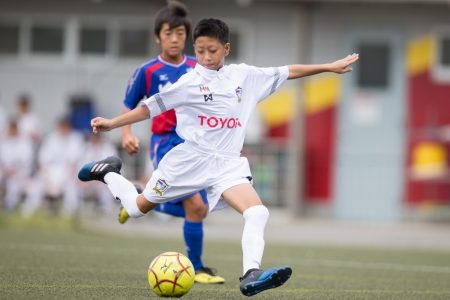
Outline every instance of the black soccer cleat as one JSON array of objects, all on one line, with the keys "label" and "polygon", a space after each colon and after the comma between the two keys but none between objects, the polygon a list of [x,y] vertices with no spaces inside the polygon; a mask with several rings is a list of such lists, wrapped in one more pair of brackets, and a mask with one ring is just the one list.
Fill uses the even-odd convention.
[{"label": "black soccer cleat", "polygon": [[78,174],[78,178],[82,181],[88,181],[97,180],[105,183],[104,176],[109,172],[114,172],[119,174],[122,166],[122,162],[120,158],[114,156],[110,156],[103,160],[91,162],[84,165],[80,170]]},{"label": "black soccer cleat", "polygon": [[292,273],[292,269],[287,266],[283,266],[279,267],[274,267],[270,269],[266,270],[256,269],[252,269],[248,270],[244,276],[240,278],[240,289],[242,293],[246,296],[252,296],[261,292],[268,289],[274,288],[280,286],[286,282],[290,277]]}]

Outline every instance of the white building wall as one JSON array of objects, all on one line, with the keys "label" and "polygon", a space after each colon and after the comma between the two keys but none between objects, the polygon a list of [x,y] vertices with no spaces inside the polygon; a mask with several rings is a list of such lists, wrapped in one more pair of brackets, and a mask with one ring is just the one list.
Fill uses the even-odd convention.
[{"label": "white building wall", "polygon": [[320,4],[314,5],[310,11],[312,16],[311,29],[312,33],[311,48],[311,62],[329,61],[345,55],[346,43],[345,38],[347,33],[357,30],[361,31],[366,30],[396,30],[401,31],[404,35],[405,44],[409,39],[432,33],[439,27],[450,27],[450,7],[447,5],[438,5],[434,6],[426,5],[376,5],[370,4],[358,5],[354,4]]},{"label": "white building wall", "polygon": [[[32,96],[34,110],[41,116],[46,132],[52,128],[57,118],[66,112],[69,96],[81,93],[91,95],[96,102],[99,113],[108,117],[115,115],[121,111],[124,92],[128,79],[135,68],[146,60],[140,59],[119,60],[113,57],[99,59],[78,57],[76,53],[76,30],[83,20],[94,22],[108,22],[113,26],[118,22],[147,24],[151,29],[153,25],[153,15],[161,3],[140,0],[128,1],[104,1],[97,4],[89,1],[34,1],[18,0],[16,1],[0,1],[0,21],[5,22],[20,19],[26,26],[31,20],[61,21],[65,24],[67,37],[63,57],[47,57],[23,53],[18,57],[0,57],[0,103],[10,112],[14,111],[15,102],[18,96],[25,92]],[[211,1],[183,1],[188,5],[193,23],[204,17],[217,17],[226,21],[232,29],[237,30],[242,34],[239,62],[243,61],[247,63],[262,66],[281,65],[296,62],[301,55],[298,32],[300,6],[296,4],[267,3],[243,8],[230,1],[220,1],[211,5]],[[136,133],[143,138],[148,136],[148,123],[137,127]],[[119,140],[119,131],[112,133]]]}]

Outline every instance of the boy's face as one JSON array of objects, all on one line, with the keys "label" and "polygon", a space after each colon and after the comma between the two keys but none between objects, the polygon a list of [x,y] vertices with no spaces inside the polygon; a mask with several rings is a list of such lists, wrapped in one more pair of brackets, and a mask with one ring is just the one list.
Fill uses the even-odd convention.
[{"label": "boy's face", "polygon": [[8,129],[9,136],[13,136],[13,137],[18,135],[18,127],[17,123],[13,122],[15,123],[10,123]]},{"label": "boy's face", "polygon": [[162,53],[164,57],[172,59],[180,57],[182,55],[185,45],[187,34],[185,26],[183,25],[170,29],[169,23],[164,23],[158,36],[156,36],[156,42],[160,45],[161,49],[161,53]]},{"label": "boy's face", "polygon": [[71,131],[71,127],[70,123],[63,121],[61,121],[58,125],[58,130],[60,134],[64,136],[70,133]]},{"label": "boy's face", "polygon": [[224,58],[229,54],[230,48],[230,43],[222,44],[218,39],[210,37],[201,36],[196,39],[194,46],[195,51],[198,62],[204,67],[211,70],[217,70],[221,68],[224,64]]}]

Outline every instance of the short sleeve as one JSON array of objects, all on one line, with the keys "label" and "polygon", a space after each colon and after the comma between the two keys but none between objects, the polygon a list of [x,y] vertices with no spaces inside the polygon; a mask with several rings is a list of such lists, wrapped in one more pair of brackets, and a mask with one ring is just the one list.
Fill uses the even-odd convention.
[{"label": "short sleeve", "polygon": [[134,109],[142,99],[146,98],[146,89],[147,91],[146,85],[145,74],[144,70],[141,66],[140,68],[136,69],[131,78],[129,79],[128,84],[126,89],[125,98],[123,102],[125,106],[130,109]]},{"label": "short sleeve", "polygon": [[168,90],[157,93],[141,102],[141,105],[146,105],[150,112],[150,117],[153,118],[171,109],[175,109],[183,103],[185,103],[187,98],[186,94],[186,86],[183,80],[179,80],[171,86]]},{"label": "short sleeve", "polygon": [[252,89],[256,96],[258,102],[262,101],[273,93],[288,79],[289,71],[288,66],[276,67],[261,68],[252,66],[248,66],[248,75],[252,84]]}]

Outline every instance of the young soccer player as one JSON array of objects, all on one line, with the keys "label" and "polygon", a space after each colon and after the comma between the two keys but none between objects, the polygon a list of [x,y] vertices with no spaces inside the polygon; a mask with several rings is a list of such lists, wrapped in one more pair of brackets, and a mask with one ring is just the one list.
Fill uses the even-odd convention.
[{"label": "young soccer player", "polygon": [[[154,28],[155,40],[159,44],[161,51],[160,55],[139,67],[135,72],[129,82],[124,101],[124,113],[136,108],[141,100],[168,89],[174,83],[184,74],[193,69],[196,64],[196,59],[183,53],[186,41],[189,35],[191,26],[187,16],[187,8],[177,1],[170,1],[167,5],[160,9],[155,16]],[[157,207],[156,210],[174,216],[184,218],[183,232],[188,256],[194,266],[196,272],[195,281],[201,283],[224,283],[224,278],[217,275],[213,269],[204,265],[202,260],[203,240],[203,220],[206,216],[208,211],[206,192],[200,191],[168,202]],[[174,110],[169,110],[153,119],[151,130],[150,156],[155,169],[168,151],[184,141],[176,132],[177,119]],[[122,145],[129,155],[139,152],[139,140],[132,134],[131,125],[127,125],[122,128]],[[119,214],[119,223],[125,223],[130,215],[123,207]]]},{"label": "young soccer player", "polygon": [[81,181],[99,180],[105,182],[114,196],[119,199],[132,217],[140,217],[160,204],[205,188],[207,192],[210,212],[228,205],[243,215],[245,223],[242,238],[243,264],[243,275],[240,279],[240,290],[244,295],[251,296],[265,290],[279,286],[288,280],[292,272],[291,268],[287,266],[274,267],[266,270],[261,270],[261,262],[264,248],[264,229],[269,216],[269,212],[250,183],[251,174],[247,158],[239,156],[244,141],[245,129],[250,115],[257,103],[269,96],[285,81],[324,72],[345,73],[351,71],[351,66],[358,58],[358,54],[353,54],[332,63],[316,65],[293,65],[270,68],[259,68],[242,64],[224,66],[224,59],[230,53],[229,30],[225,23],[216,19],[204,19],[199,22],[194,31],[194,46],[198,63],[193,71],[184,75],[166,91],[156,94],[145,100],[135,109],[125,114],[112,119],[94,118],[91,122],[94,132],[106,131],[158,115],[175,107],[178,123],[177,132],[186,141],[172,149],[162,160],[158,167],[153,173],[143,193],[138,195],[132,183],[120,175],[121,161],[115,157],[110,157],[101,161],[88,163],[78,172]]}]

